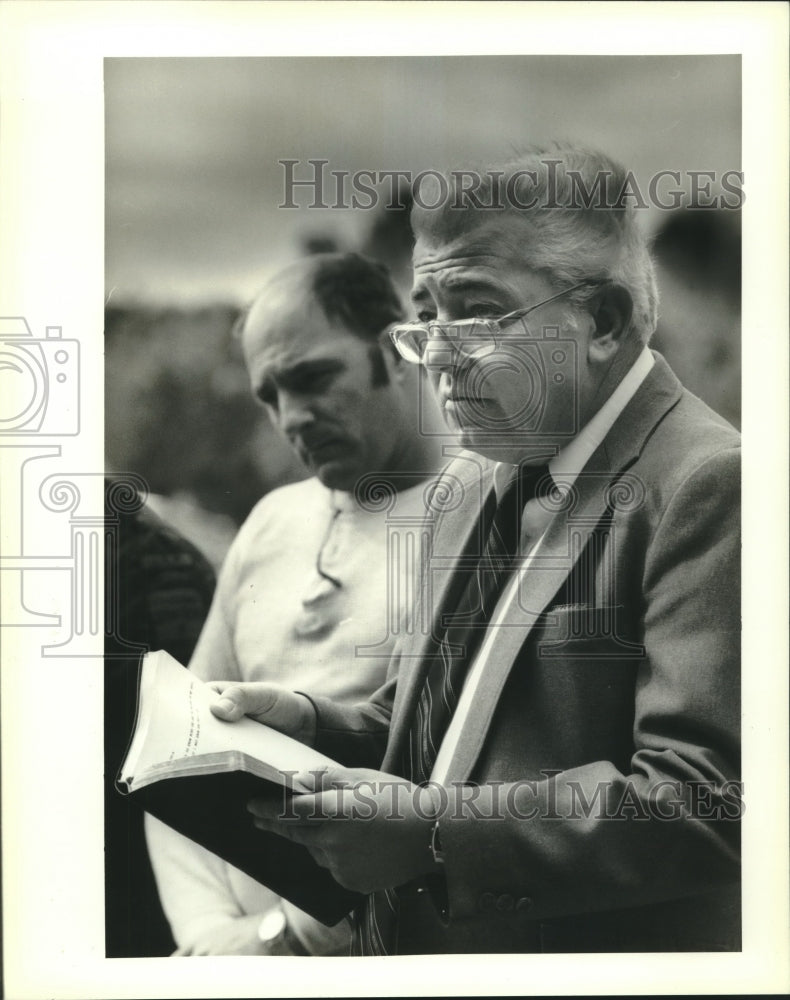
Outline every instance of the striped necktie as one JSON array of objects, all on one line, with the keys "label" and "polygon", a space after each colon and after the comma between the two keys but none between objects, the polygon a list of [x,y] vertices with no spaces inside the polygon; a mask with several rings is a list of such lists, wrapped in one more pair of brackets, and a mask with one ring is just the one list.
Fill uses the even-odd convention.
[{"label": "striped necktie", "polygon": [[[486,501],[481,520],[486,532],[486,541],[480,559],[467,570],[455,610],[441,618],[442,634],[423,685],[399,772],[417,784],[428,783],[440,745],[458,702],[463,683],[507,581],[520,561],[519,546],[523,508],[530,499],[549,494],[553,484],[546,465],[535,468],[525,467],[511,476],[498,502],[493,490]],[[394,889],[372,893],[355,913],[352,955],[389,955],[396,934],[398,902]]]},{"label": "striped necktie", "polygon": [[429,780],[440,744],[455,710],[462,686],[506,582],[518,563],[522,513],[525,505],[539,493],[545,496],[552,484],[546,465],[537,468],[525,467],[520,474],[514,472],[498,501],[492,492],[483,511],[483,523],[488,526],[486,542],[480,559],[467,573],[467,578],[454,612],[441,621],[445,629],[422,689],[401,772],[419,785]]}]

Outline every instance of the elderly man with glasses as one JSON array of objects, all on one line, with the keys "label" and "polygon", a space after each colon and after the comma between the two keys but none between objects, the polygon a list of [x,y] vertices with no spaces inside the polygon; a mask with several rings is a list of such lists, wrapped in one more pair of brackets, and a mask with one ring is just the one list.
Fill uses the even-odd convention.
[{"label": "elderly man with glasses", "polygon": [[[249,804],[256,825],[304,845],[338,882],[363,894],[355,911],[355,953],[733,950],[739,948],[739,436],[731,426],[682,387],[662,358],[646,346],[656,326],[657,297],[652,264],[632,203],[617,196],[579,205],[578,191],[627,191],[627,172],[602,154],[556,146],[488,170],[471,198],[451,173],[444,202],[423,195],[413,213],[415,323],[394,324],[390,334],[402,357],[431,371],[440,403],[461,437],[426,513],[427,546],[413,615],[394,651],[388,681],[372,698],[353,707],[267,685],[218,685],[217,715],[232,721],[244,713],[298,736],[340,763],[315,779],[315,793],[293,798],[287,813],[259,799]],[[509,196],[492,212],[496,183]]]}]

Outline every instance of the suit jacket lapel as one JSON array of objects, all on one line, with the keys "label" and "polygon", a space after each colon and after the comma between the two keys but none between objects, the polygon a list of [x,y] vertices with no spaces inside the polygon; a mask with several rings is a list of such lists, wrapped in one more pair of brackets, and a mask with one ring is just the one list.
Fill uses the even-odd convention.
[{"label": "suit jacket lapel", "polygon": [[398,768],[423,684],[437,649],[435,637],[442,635],[441,616],[454,608],[459,589],[463,585],[465,564],[468,559],[475,565],[481,553],[482,539],[481,511],[486,498],[493,487],[492,473],[493,465],[474,455],[468,457],[469,468],[453,463],[443,475],[435,493],[437,509],[445,508],[449,512],[439,519],[431,536],[418,587],[413,637],[401,646],[398,679],[386,755],[382,766],[384,770]]}]

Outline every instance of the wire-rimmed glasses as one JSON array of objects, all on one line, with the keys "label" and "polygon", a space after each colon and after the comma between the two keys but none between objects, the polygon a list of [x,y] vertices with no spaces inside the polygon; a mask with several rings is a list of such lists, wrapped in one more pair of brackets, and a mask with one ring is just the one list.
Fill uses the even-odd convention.
[{"label": "wire-rimmed glasses", "polygon": [[605,280],[586,280],[551,296],[531,306],[513,311],[499,318],[479,318],[444,321],[397,323],[388,328],[389,334],[402,359],[414,364],[425,364],[428,345],[432,341],[441,340],[450,343],[463,358],[479,360],[497,351],[503,339],[503,329],[533,311],[585,286],[607,283]]}]

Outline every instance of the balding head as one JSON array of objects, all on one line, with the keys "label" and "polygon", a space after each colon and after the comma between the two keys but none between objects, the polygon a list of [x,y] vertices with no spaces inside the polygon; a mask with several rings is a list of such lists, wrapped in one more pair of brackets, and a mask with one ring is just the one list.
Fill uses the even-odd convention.
[{"label": "balding head", "polygon": [[254,301],[242,325],[242,344],[254,394],[266,407],[273,422],[281,428],[310,470],[314,471],[326,486],[350,491],[362,474],[396,469],[412,431],[414,400],[403,394],[404,369],[383,332],[390,323],[402,317],[401,303],[384,267],[357,254],[319,254],[291,265],[272,278]]},{"label": "balding head", "polygon": [[403,318],[403,307],[386,267],[357,253],[332,253],[313,255],[290,264],[271,278],[256,297],[246,319],[259,318],[262,312],[286,311],[297,303],[309,300],[322,310],[328,320],[342,324],[348,331],[370,342],[374,342],[388,325]]}]

